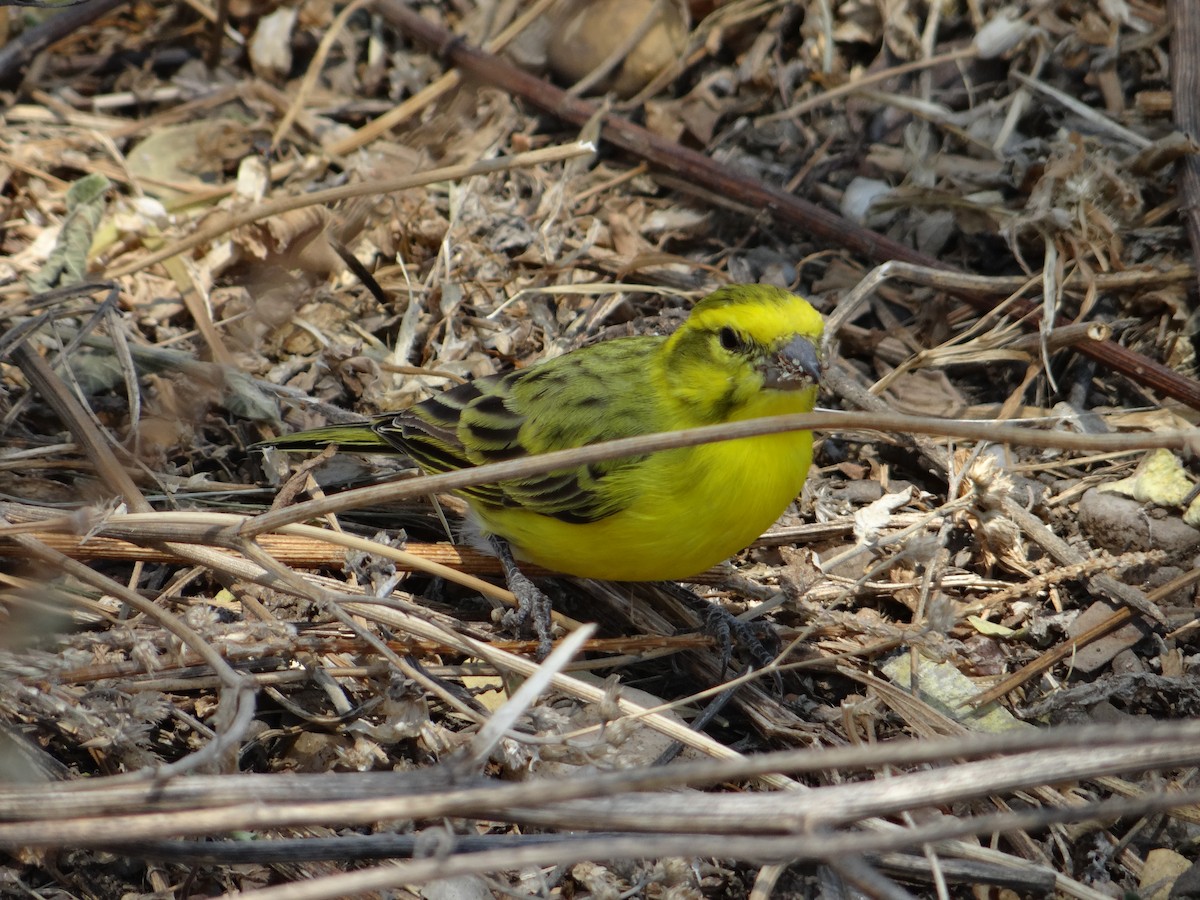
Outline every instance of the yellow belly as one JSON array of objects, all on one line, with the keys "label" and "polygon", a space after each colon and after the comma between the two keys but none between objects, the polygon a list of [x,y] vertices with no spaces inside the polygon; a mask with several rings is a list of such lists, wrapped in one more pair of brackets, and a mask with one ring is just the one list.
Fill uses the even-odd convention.
[{"label": "yellow belly", "polygon": [[625,476],[634,479],[633,502],[620,512],[592,523],[572,524],[520,509],[476,508],[475,513],[484,532],[506,539],[518,559],[574,576],[627,581],[680,580],[702,572],[747,546],[773,523],[802,489],[811,461],[811,435],[804,431],[711,444],[661,453]]}]

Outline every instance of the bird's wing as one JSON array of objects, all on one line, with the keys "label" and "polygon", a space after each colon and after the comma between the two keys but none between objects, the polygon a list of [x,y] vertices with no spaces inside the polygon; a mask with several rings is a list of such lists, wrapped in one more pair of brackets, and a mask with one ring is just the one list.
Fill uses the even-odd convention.
[{"label": "bird's wing", "polygon": [[[475,463],[459,435],[460,420],[464,410],[472,403],[494,389],[502,377],[492,376],[461,384],[434,397],[399,413],[380,417],[373,425],[373,430],[396,448],[412,457],[425,472],[432,474],[448,472],[472,467]],[[471,499],[490,504],[503,503],[503,494],[497,485],[484,485],[466,489],[462,492]]]},{"label": "bird's wing", "polygon": [[[456,387],[375,425],[379,434],[412,456],[426,471],[441,472],[571,448],[658,430],[653,392],[648,386],[648,364],[662,341],[651,336],[610,341],[505,375],[482,378]],[[527,509],[571,523],[592,522],[620,511],[632,501],[635,487],[622,477],[644,457],[615,460],[558,470],[543,475],[468,488],[461,492],[471,501],[495,507]]]}]

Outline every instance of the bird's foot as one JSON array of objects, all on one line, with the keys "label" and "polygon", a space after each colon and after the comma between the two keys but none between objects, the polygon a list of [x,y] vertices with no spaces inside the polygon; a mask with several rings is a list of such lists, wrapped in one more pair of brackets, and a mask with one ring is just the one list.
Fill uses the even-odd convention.
[{"label": "bird's foot", "polygon": [[553,649],[551,637],[552,633],[551,604],[549,598],[519,569],[508,543],[494,536],[489,536],[488,541],[502,564],[508,589],[514,594],[518,602],[517,608],[506,612],[502,620],[504,626],[514,629],[517,633],[528,632],[531,623],[538,639],[537,658],[542,661]]},{"label": "bird's foot", "polygon": [[731,658],[732,647],[734,642],[745,651],[754,667],[761,670],[766,668],[774,662],[781,648],[779,637],[768,622],[744,622],[716,603],[709,603],[705,616],[704,633],[715,639],[721,652],[720,662],[722,673],[726,670]]},{"label": "bird's foot", "polygon": [[[723,677],[728,668],[735,643],[744,652],[755,669],[764,670],[773,664],[781,649],[781,641],[771,624],[762,621],[744,622],[718,604],[700,597],[691,591],[674,583],[665,583],[682,600],[702,614],[704,622],[703,633],[715,640],[719,651],[719,670]],[[771,672],[778,692],[783,693],[782,679],[777,670]]]}]

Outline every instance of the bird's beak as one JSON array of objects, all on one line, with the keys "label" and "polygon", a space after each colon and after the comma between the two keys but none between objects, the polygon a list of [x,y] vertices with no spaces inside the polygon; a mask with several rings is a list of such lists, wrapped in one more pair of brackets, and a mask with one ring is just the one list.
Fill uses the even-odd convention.
[{"label": "bird's beak", "polygon": [[819,352],[813,342],[808,338],[796,335],[782,348],[770,357],[763,369],[765,387],[780,390],[797,390],[811,386],[819,382],[822,368]]}]

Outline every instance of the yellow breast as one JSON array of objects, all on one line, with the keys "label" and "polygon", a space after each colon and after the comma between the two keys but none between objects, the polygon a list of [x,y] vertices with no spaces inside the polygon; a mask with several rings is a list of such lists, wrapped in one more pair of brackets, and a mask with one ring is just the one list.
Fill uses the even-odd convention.
[{"label": "yellow breast", "polygon": [[637,480],[634,502],[616,514],[592,523],[570,524],[522,509],[475,509],[483,530],[508,540],[518,558],[552,570],[582,577],[629,581],[682,580],[706,570],[747,546],[773,523],[802,489],[811,460],[811,435],[804,431],[710,444],[657,454],[626,476]]}]

